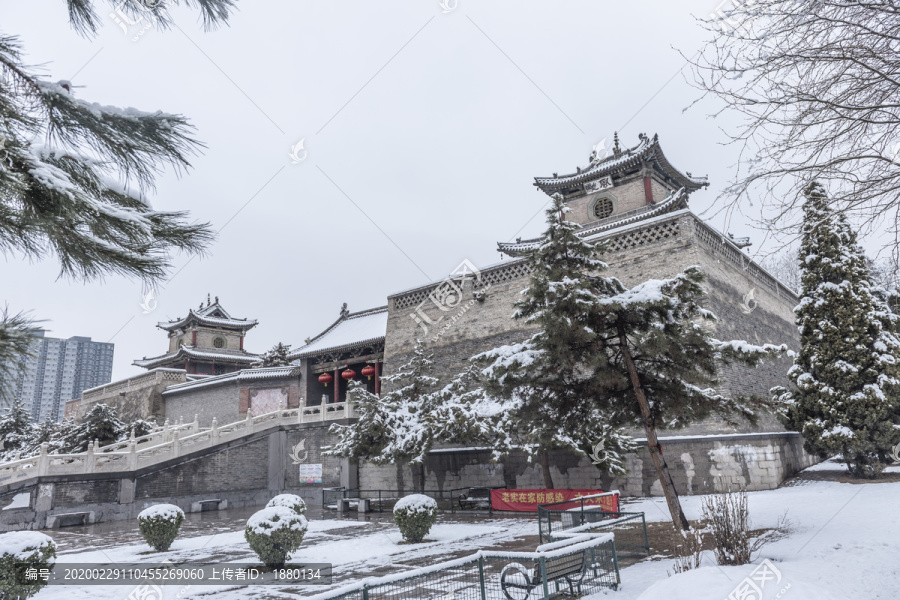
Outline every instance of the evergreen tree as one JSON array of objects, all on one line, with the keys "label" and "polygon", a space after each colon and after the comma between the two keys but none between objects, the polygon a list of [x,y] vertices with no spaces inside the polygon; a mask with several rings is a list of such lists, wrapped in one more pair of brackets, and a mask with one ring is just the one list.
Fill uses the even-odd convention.
[{"label": "evergreen tree", "polygon": [[[17,37],[0,33],[0,252],[38,259],[55,254],[64,275],[90,281],[109,273],[133,276],[152,282],[163,278],[170,267],[172,250],[201,253],[214,237],[209,224],[189,222],[187,212],[153,210],[146,196],[153,189],[156,176],[167,166],[180,173],[190,167],[188,157],[203,145],[191,136],[192,127],[182,115],[116,108],[77,98],[69,81],[51,82],[39,76],[25,63]],[[7,381],[9,364],[16,365],[27,353],[27,343],[33,328],[27,319],[5,313],[0,318],[0,377]],[[68,0],[69,23],[82,35],[95,34],[101,22],[93,0]],[[118,10],[148,18],[162,29],[172,24],[167,8],[171,1],[129,0],[119,4]],[[187,4],[199,7],[206,27],[226,22],[234,4],[233,0],[186,0]],[[0,384],[0,395],[8,387]]]},{"label": "evergreen tree", "polygon": [[624,473],[624,454],[635,449],[632,440],[613,425],[590,399],[601,391],[593,374],[603,357],[595,352],[595,335],[590,326],[590,315],[598,309],[598,299],[622,290],[619,281],[599,276],[607,265],[595,257],[596,250],[576,235],[578,225],[564,218],[568,209],[560,195],[555,195],[547,212],[548,226],[541,245],[529,255],[530,276],[529,285],[516,305],[515,317],[538,330],[525,342],[501,347],[474,357],[474,362],[482,368],[480,383],[487,397],[499,399],[501,408],[489,416],[492,446],[506,453],[514,447],[522,448],[541,463],[545,488],[554,488],[547,452],[556,448],[567,448],[591,454],[593,447],[606,448],[605,458],[597,467],[618,475]]},{"label": "evergreen tree", "polygon": [[600,300],[600,309],[592,315],[591,326],[608,361],[599,363],[593,377],[607,390],[597,401],[606,414],[612,415],[614,424],[643,427],[650,456],[658,475],[676,529],[688,530],[690,526],[682,510],[657,433],[658,428],[677,429],[706,418],[715,413],[735,425],[739,417],[755,423],[756,417],[754,407],[763,403],[761,398],[730,398],[716,391],[718,369],[722,366],[737,363],[754,366],[766,357],[788,352],[787,347],[771,345],[757,346],[741,341],[721,342],[712,337],[710,329],[717,320],[715,315],[701,306],[705,297],[702,286],[704,276],[698,267],[691,267],[672,279],[652,280]]},{"label": "evergreen tree", "polygon": [[325,454],[369,461],[376,465],[393,464],[408,464],[418,467],[418,489],[424,490],[425,477],[424,464],[425,457],[435,442],[443,438],[444,425],[436,419],[436,409],[440,403],[438,380],[430,375],[433,367],[433,355],[425,350],[423,343],[418,340],[409,361],[392,374],[382,377],[381,384],[386,391],[380,397],[367,391],[363,384],[357,383],[348,390],[348,399],[355,403],[356,421],[349,425],[332,424],[330,432],[338,437],[336,444],[327,450]]},{"label": "evergreen tree", "polygon": [[253,364],[254,367],[259,368],[273,367],[290,365],[291,362],[288,356],[291,346],[283,344],[279,342],[269,350],[263,354],[260,361]]},{"label": "evergreen tree", "polygon": [[873,477],[881,471],[893,446],[900,441],[900,379],[900,340],[897,336],[896,317],[890,312],[888,301],[880,301],[874,293],[864,254],[858,246],[856,235],[843,214],[835,212],[823,186],[813,181],[806,189],[800,255],[802,290],[801,301],[795,311],[801,338],[801,348],[788,375],[795,389],[775,388],[772,393],[782,406],[781,413],[788,427],[803,434],[807,451],[824,456],[840,454],[852,475],[859,477]]},{"label": "evergreen tree", "polygon": [[35,335],[39,330],[35,325],[35,321],[22,313],[11,315],[5,307],[0,315],[0,404],[5,404],[11,397],[13,390],[13,384],[17,377],[24,361],[33,355],[31,346]]},{"label": "evergreen tree", "polygon": [[34,437],[35,429],[31,417],[21,400],[15,399],[10,407],[0,419],[0,439],[3,443],[3,451],[6,456],[10,457],[17,452],[21,452],[23,447]]},{"label": "evergreen tree", "polygon": [[86,451],[89,443],[96,441],[101,445],[106,445],[117,441],[124,435],[130,435],[130,428],[123,423],[118,417],[116,409],[107,405],[98,403],[94,405],[87,412],[79,424],[75,424],[59,438],[59,451],[63,453],[74,453]]}]

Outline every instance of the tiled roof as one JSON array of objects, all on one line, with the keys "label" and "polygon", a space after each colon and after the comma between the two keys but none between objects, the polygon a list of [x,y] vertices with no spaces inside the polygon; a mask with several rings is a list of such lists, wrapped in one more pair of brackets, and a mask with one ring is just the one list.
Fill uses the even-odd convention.
[{"label": "tiled roof", "polygon": [[288,357],[293,360],[329,351],[343,350],[385,340],[388,308],[385,306],[377,308],[348,314],[341,317],[327,329],[316,337],[311,339],[309,343],[290,352]]},{"label": "tiled roof", "polygon": [[193,381],[177,384],[169,387],[164,391],[163,395],[188,391],[207,386],[220,384],[232,381],[254,381],[298,376],[301,372],[297,366],[281,366],[268,368],[246,369],[221,375],[207,377]]},{"label": "tiled roof", "polygon": [[172,352],[156,357],[142,359],[133,361],[133,365],[149,368],[154,365],[161,364],[180,358],[198,358],[211,360],[252,363],[259,360],[260,356],[243,351],[231,351],[215,349],[211,351],[192,348],[181,345],[177,351]]},{"label": "tiled roof", "polygon": [[258,320],[239,319],[233,318],[221,306],[217,301],[205,307],[202,307],[196,310],[190,309],[186,317],[166,322],[160,322],[156,325],[162,329],[170,331],[187,325],[191,320],[195,320],[204,325],[217,326],[235,328],[246,330],[258,325]]},{"label": "tiled roof", "polygon": [[624,150],[618,154],[594,161],[585,169],[578,172],[566,175],[549,177],[536,177],[534,185],[550,195],[562,188],[586,182],[633,167],[637,167],[644,162],[656,162],[661,170],[676,181],[680,187],[684,187],[689,192],[708,185],[707,177],[696,177],[680,172],[667,160],[660,147],[657,134],[652,139],[642,135],[639,143],[635,147]]},{"label": "tiled roof", "polygon": [[[608,221],[595,225],[589,224],[575,233],[580,237],[586,238],[631,224],[641,222],[684,207],[686,202],[687,194],[686,189],[682,188],[671,193],[662,201],[639,212],[627,213],[619,218],[611,217]],[[534,238],[510,243],[497,242],[499,251],[510,256],[520,256],[538,247],[543,238]]]}]

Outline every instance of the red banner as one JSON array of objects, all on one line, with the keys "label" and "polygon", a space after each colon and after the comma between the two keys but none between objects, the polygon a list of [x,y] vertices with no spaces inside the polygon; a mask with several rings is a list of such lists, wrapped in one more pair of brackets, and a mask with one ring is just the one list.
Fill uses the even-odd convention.
[{"label": "red banner", "polygon": [[[491,501],[493,510],[537,512],[538,505],[550,504],[605,493],[601,490],[565,489],[550,490],[542,489],[509,490],[505,489],[493,489],[491,493]],[[600,506],[603,512],[619,512],[619,498],[618,493],[597,498],[588,498],[583,501],[585,508]],[[577,508],[582,505],[582,501],[579,500],[551,507],[556,510],[566,510],[572,508]]]}]

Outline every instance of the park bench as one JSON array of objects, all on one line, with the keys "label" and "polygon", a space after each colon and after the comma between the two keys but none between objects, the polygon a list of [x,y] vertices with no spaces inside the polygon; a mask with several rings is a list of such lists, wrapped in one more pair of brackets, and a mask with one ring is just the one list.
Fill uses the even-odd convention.
[{"label": "park bench", "polygon": [[217,499],[208,499],[195,502],[192,503],[190,512],[194,513],[197,512],[201,512],[221,510],[227,508],[227,500]]},{"label": "park bench", "polygon": [[370,499],[366,498],[343,498],[338,500],[338,504],[337,508],[340,513],[349,512],[355,503],[358,514],[359,513],[368,513],[370,510]]},{"label": "park bench", "polygon": [[491,506],[491,488],[483,487],[473,487],[458,497],[458,501],[460,508],[464,510],[471,509],[489,509]]},{"label": "park bench", "polygon": [[[550,595],[557,596],[565,594],[565,590],[560,590],[560,582],[564,579],[568,588],[568,596],[576,598],[576,590],[580,595],[581,583],[584,578],[587,561],[588,550],[584,550],[575,553],[553,558],[545,559],[547,585],[554,585],[555,591]],[[532,569],[528,569],[520,563],[510,563],[503,568],[500,579],[502,591],[507,600],[526,600],[534,589],[543,586],[542,574],[539,560],[535,561]]]},{"label": "park bench", "polygon": [[65,513],[47,516],[46,528],[50,529],[57,529],[63,527],[86,525],[94,523],[94,514],[92,510],[87,512]]}]

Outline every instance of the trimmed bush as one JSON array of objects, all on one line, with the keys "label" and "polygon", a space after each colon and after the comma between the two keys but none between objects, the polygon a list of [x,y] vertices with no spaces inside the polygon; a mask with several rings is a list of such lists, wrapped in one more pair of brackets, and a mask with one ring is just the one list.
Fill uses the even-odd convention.
[{"label": "trimmed bush", "polygon": [[413,543],[420,542],[430,530],[437,518],[437,502],[430,497],[420,494],[412,494],[399,500],[393,510],[394,520],[401,532],[405,541]]},{"label": "trimmed bush", "polygon": [[175,539],[184,520],[184,512],[177,506],[170,504],[158,504],[143,510],[138,516],[140,533],[148,544],[156,551],[167,551]]},{"label": "trimmed bush", "polygon": [[306,511],[306,505],[303,499],[299,496],[291,494],[280,494],[271,499],[266,506],[269,507],[274,507],[278,506],[288,508],[294,511],[298,515],[305,515]]},{"label": "trimmed bush", "polygon": [[[41,533],[30,531],[21,531],[0,534],[0,600],[26,599],[34,595],[48,583],[40,575],[41,569],[51,569],[55,562],[56,552],[56,545],[50,537]],[[37,579],[29,580],[26,576],[27,569],[35,569],[38,575]]]},{"label": "trimmed bush", "polygon": [[269,506],[257,512],[248,519],[245,531],[245,537],[250,547],[268,568],[279,568],[284,566],[290,554],[298,549],[308,528],[308,523],[305,517],[296,513],[293,509],[283,506]]}]

